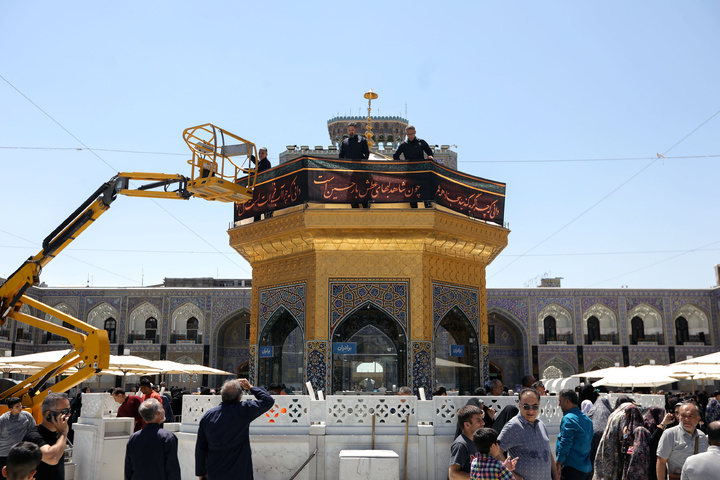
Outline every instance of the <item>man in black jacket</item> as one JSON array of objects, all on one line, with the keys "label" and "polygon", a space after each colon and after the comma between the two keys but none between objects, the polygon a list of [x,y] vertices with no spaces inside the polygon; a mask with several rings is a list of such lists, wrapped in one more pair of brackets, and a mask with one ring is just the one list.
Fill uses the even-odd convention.
[{"label": "man in black jacket", "polygon": [[[427,142],[416,137],[416,128],[410,124],[406,129],[407,140],[400,144],[393,156],[393,160],[400,160],[400,156],[402,155],[406,161],[417,162],[422,162],[426,160],[424,154],[427,154],[429,160],[434,160],[433,153]],[[432,201],[426,199],[424,203],[426,208],[432,207]],[[417,208],[417,202],[411,202],[410,204],[411,208]]]},{"label": "man in black jacket", "polygon": [[367,141],[364,137],[356,135],[356,128],[354,124],[348,124],[348,138],[344,139],[340,147],[339,159],[367,160],[369,157],[369,149]]},{"label": "man in black jacket", "polygon": [[[201,478],[206,476],[208,480],[253,480],[253,472],[249,433],[249,426],[252,421],[270,409],[274,404],[273,398],[262,387],[254,387],[245,379],[226,381],[221,390],[222,403],[206,412],[200,421],[197,434],[195,454],[195,475]],[[241,401],[243,390],[248,390],[257,400]]]},{"label": "man in black jacket", "polygon": [[416,137],[416,130],[414,126],[410,125],[406,129],[407,140],[400,144],[393,156],[394,160],[400,160],[400,156],[403,155],[406,161],[425,161],[424,154],[427,154],[427,158],[430,160],[434,160],[433,153],[427,142]]},{"label": "man in black jacket", "polygon": [[139,412],[146,424],[144,428],[132,434],[126,446],[124,476],[125,480],[181,480],[181,471],[178,458],[178,438],[171,432],[160,427],[165,418],[165,412],[163,406],[157,399],[151,398],[140,405]]}]

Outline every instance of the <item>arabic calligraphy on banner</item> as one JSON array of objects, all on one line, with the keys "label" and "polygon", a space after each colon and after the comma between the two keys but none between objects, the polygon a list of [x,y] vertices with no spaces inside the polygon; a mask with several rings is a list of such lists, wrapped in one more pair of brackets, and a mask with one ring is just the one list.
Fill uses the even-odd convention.
[{"label": "arabic calligraphy on banner", "polygon": [[236,204],[235,217],[237,221],[267,212],[301,204],[307,201],[325,203],[403,203],[430,200],[458,212],[477,218],[503,224],[504,217],[505,184],[491,181],[456,172],[434,162],[360,162],[302,157],[266,171],[260,174],[251,200],[241,204]]}]

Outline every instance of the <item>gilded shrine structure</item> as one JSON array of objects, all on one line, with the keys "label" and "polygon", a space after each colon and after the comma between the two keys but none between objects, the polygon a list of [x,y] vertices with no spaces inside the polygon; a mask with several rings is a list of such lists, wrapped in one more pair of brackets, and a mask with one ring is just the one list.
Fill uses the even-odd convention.
[{"label": "gilded shrine structure", "polygon": [[[454,171],[434,162],[352,161],[302,157],[261,173],[251,202],[236,205],[234,228],[229,229],[230,243],[253,267],[250,331],[250,378],[258,384],[283,383],[296,388],[307,381],[326,394],[347,391],[392,391],[403,385],[430,390],[439,383],[466,393],[487,379],[487,314],[485,269],[507,244],[509,230],[503,227],[505,185]],[[367,201],[369,208],[356,208]]]}]

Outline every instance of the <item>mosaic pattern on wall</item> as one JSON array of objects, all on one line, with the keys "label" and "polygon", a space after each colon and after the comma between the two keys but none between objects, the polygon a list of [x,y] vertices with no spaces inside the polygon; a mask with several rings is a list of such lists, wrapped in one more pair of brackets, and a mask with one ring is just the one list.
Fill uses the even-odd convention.
[{"label": "mosaic pattern on wall", "polygon": [[257,345],[249,345],[249,370],[248,372],[249,382],[254,385],[257,377],[256,373],[257,357]]},{"label": "mosaic pattern on wall", "polygon": [[592,306],[597,304],[605,306],[613,311],[617,316],[618,312],[618,301],[617,297],[583,297],[581,300],[581,309],[583,313]]},{"label": "mosaic pattern on wall", "polygon": [[409,354],[410,358],[408,360],[412,366],[410,370],[411,376],[408,381],[415,395],[419,394],[418,388],[423,387],[427,395],[433,392],[434,377],[432,347],[432,342],[412,341],[410,344]]},{"label": "mosaic pattern on wall", "polygon": [[494,296],[492,297],[488,295],[488,313],[494,310],[498,312],[501,315],[506,316],[505,312],[511,315],[517,321],[526,328],[529,326],[528,306],[528,302],[527,298],[521,297],[500,297]]},{"label": "mosaic pattern on wall", "polygon": [[645,304],[656,309],[662,314],[664,309],[663,306],[663,297],[628,297],[626,299],[627,311],[630,312],[634,308],[639,305]]},{"label": "mosaic pattern on wall", "polygon": [[[550,364],[553,359],[560,359],[573,368],[572,374],[578,373],[578,358],[576,349],[569,349],[565,346],[543,346],[538,347],[538,361],[541,373],[545,364]],[[564,372],[566,370],[561,368]]]},{"label": "mosaic pattern on wall", "polygon": [[330,331],[332,332],[337,324],[349,314],[367,302],[371,302],[388,313],[393,318],[401,324],[406,332],[408,325],[408,281],[351,281],[329,280],[329,291],[330,295],[329,308]]},{"label": "mosaic pattern on wall", "polygon": [[454,307],[458,307],[465,315],[478,333],[479,331],[479,292],[477,289],[465,288],[457,286],[432,282],[433,302],[433,330],[435,330],[447,313]]},{"label": "mosaic pattern on wall", "polygon": [[552,304],[556,304],[564,308],[569,312],[572,313],[574,309],[574,302],[572,297],[543,297],[536,300],[536,307],[538,312],[541,312],[547,306]]},{"label": "mosaic pattern on wall", "polygon": [[236,294],[233,296],[227,295],[217,296],[213,296],[212,300],[213,322],[219,322],[238,310],[242,308],[250,308],[250,294],[247,292],[241,292]]},{"label": "mosaic pattern on wall", "polygon": [[306,375],[306,381],[310,381],[315,391],[322,390],[326,395],[330,393],[331,379],[331,372],[330,363],[331,357],[330,342],[324,341],[311,341],[305,343]]},{"label": "mosaic pattern on wall", "polygon": [[304,282],[299,284],[287,285],[276,287],[264,288],[259,290],[259,321],[258,332],[262,332],[266,324],[280,307],[284,307],[296,320],[304,333],[305,327],[305,315],[306,297],[305,299],[306,286]]},{"label": "mosaic pattern on wall", "polygon": [[487,323],[495,327],[495,343],[492,345],[501,346],[511,346],[522,347],[523,340],[522,337],[516,339],[517,335],[503,323],[501,322],[491,320]]},{"label": "mosaic pattern on wall", "polygon": [[481,348],[482,354],[482,381],[483,385],[490,381],[489,367],[489,350],[487,346],[483,345]]},{"label": "mosaic pattern on wall", "polygon": [[661,365],[670,363],[669,360],[669,354],[667,348],[663,347],[647,346],[649,347],[631,346],[629,348],[629,355],[630,365],[649,364],[649,360],[655,360],[656,364]]}]

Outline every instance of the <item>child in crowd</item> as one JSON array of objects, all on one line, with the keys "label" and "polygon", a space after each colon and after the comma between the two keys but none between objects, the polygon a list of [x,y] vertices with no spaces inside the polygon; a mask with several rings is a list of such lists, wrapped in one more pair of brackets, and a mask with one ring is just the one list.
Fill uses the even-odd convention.
[{"label": "child in crowd", "polygon": [[28,480],[33,478],[37,468],[42,459],[42,453],[36,444],[28,442],[24,442],[14,445],[10,450],[7,457],[7,465],[2,468],[2,474],[9,480]]},{"label": "child in crowd", "polygon": [[511,473],[514,469],[518,459],[508,457],[504,463],[494,458],[501,455],[500,447],[497,442],[498,434],[494,429],[488,428],[480,428],[473,434],[473,442],[479,452],[476,458],[473,459],[471,465],[470,478],[478,480],[514,480],[515,476]]}]

